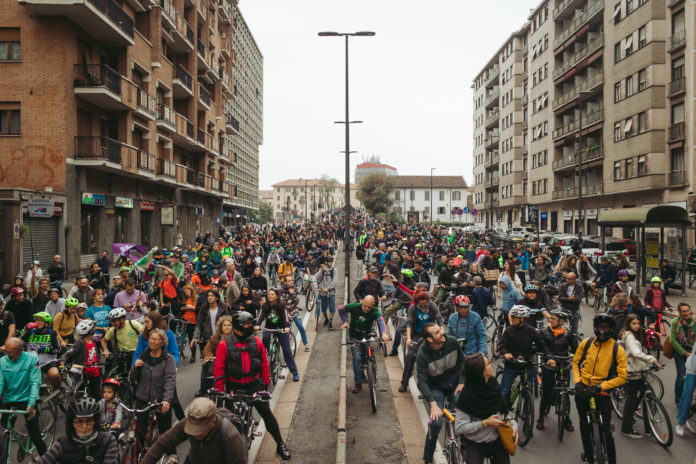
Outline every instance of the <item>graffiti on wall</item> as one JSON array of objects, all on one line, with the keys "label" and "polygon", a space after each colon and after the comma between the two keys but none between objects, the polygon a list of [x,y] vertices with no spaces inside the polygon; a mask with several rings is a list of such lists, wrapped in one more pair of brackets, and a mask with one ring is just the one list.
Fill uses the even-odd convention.
[{"label": "graffiti on wall", "polygon": [[46,187],[52,187],[54,191],[65,191],[65,159],[58,149],[38,145],[12,149],[0,157],[0,186],[14,188],[24,188],[38,190],[42,190]]}]

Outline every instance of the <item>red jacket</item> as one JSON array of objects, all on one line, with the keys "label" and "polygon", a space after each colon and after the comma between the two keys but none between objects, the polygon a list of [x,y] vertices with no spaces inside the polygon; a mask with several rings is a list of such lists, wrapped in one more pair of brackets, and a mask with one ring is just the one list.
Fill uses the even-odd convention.
[{"label": "red jacket", "polygon": [[[218,345],[214,365],[214,377],[216,378],[225,376],[225,369],[227,354],[227,350],[226,341],[223,339]],[[266,389],[270,384],[270,369],[265,347],[259,338],[255,337],[257,346],[261,357],[261,381]],[[227,379],[233,385],[245,386],[256,381],[260,377],[247,376],[240,380]],[[243,351],[241,355],[244,370],[249,369],[250,363],[249,354]],[[214,384],[217,391],[225,391],[225,383],[224,379],[220,379]],[[238,342],[236,347],[243,348],[247,346],[249,342]]]}]

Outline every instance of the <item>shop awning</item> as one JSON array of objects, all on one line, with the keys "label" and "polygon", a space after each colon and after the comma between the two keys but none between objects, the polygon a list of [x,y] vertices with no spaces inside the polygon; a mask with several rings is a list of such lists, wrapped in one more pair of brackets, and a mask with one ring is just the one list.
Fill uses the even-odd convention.
[{"label": "shop awning", "polygon": [[658,226],[690,225],[691,223],[687,212],[684,208],[677,206],[658,206],[654,207],[643,207],[616,209],[608,210],[600,213],[598,223],[600,226],[611,227],[624,227],[649,225]]}]

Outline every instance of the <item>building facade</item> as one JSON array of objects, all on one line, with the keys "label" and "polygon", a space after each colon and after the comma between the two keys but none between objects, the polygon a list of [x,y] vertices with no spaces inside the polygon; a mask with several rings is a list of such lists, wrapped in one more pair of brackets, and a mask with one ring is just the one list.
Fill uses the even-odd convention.
[{"label": "building facade", "polygon": [[357,165],[354,174],[355,183],[359,183],[362,178],[372,173],[382,173],[388,176],[398,175],[398,171],[395,167],[381,163],[379,157],[374,155],[362,161],[364,162]]},{"label": "building facade", "polygon": [[[482,211],[477,220],[485,225],[505,228],[526,223],[526,205],[539,205],[540,229],[576,233],[598,234],[597,219],[601,211],[613,208],[671,204],[686,207],[694,192],[693,139],[693,105],[687,104],[693,92],[692,68],[693,30],[693,1],[622,0],[608,5],[602,0],[546,0],[533,10],[520,31],[514,32],[474,80],[474,205]],[[510,82],[505,70],[510,68],[510,56],[521,62],[522,87]],[[511,97],[513,108],[521,108],[521,138],[513,127],[518,119],[506,120]],[[500,111],[500,120],[494,120],[495,111]],[[501,145],[512,137],[512,145]],[[511,149],[515,158],[505,156]],[[515,163],[519,151],[521,162]]]},{"label": "building facade", "polygon": [[[273,196],[272,203],[274,220],[278,222],[289,223],[296,221],[301,222],[318,218],[323,214],[327,214],[338,208],[343,208],[345,204],[345,186],[334,179],[299,179],[288,179],[272,185],[273,189]],[[350,184],[350,203],[353,208],[360,208],[360,203],[357,198],[357,184]]]},{"label": "building facade", "polygon": [[87,267],[102,250],[109,250],[116,241],[171,247],[178,231],[189,241],[199,232],[244,221],[246,208],[258,208],[258,145],[262,140],[262,103],[261,56],[235,3],[227,0],[166,0],[141,2],[136,0],[83,0],[68,3],[27,0],[0,0],[0,134],[0,161],[3,165],[0,199],[3,251],[0,279],[6,280],[37,258],[47,264],[55,252],[63,253],[70,273]]},{"label": "building facade", "polygon": [[463,209],[472,204],[471,198],[472,192],[468,187],[463,177],[459,176],[394,176],[395,186],[392,195],[392,202],[391,211],[395,212],[405,221],[416,223],[431,220],[431,209],[433,212],[431,221],[438,222],[470,224],[474,222],[472,214],[452,214],[452,210]]}]

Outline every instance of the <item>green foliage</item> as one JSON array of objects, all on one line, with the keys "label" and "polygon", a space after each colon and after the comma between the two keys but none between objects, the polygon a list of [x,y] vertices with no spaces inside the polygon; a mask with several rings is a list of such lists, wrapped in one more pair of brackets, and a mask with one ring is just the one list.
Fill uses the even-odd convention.
[{"label": "green foliage", "polygon": [[395,183],[393,179],[383,173],[372,173],[361,179],[358,189],[357,196],[370,214],[386,213],[393,202],[392,195]]},{"label": "green foliage", "polygon": [[248,209],[248,216],[249,222],[260,224],[264,224],[268,223],[273,222],[273,212],[272,207],[270,203],[263,201],[259,201],[259,211]]}]

